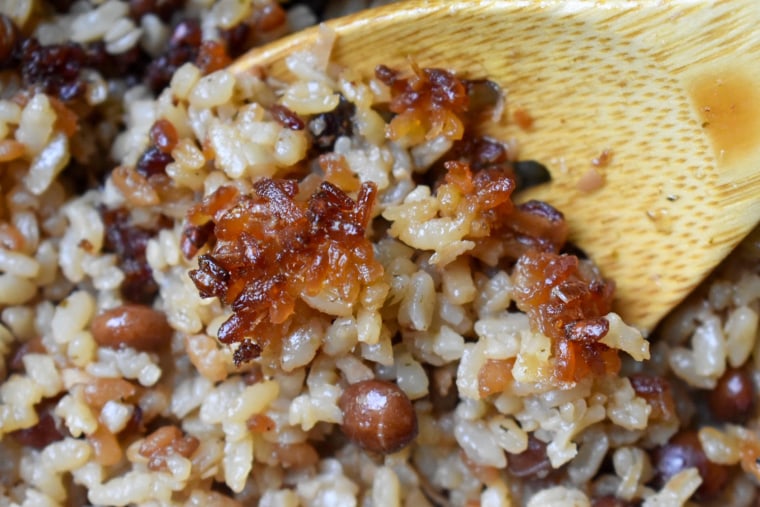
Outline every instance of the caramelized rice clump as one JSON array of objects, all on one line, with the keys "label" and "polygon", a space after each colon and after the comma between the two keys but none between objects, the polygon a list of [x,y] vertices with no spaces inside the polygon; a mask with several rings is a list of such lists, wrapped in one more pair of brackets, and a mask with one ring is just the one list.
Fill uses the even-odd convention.
[{"label": "caramelized rice clump", "polygon": [[476,241],[475,255],[480,251],[497,252],[499,257],[515,260],[530,250],[558,253],[567,239],[567,226],[563,215],[549,204],[538,201],[531,201],[515,206],[511,199],[511,195],[515,188],[515,180],[508,165],[487,166],[473,172],[469,163],[450,161],[445,163],[446,172],[442,183],[437,190],[438,199],[446,204],[446,208],[455,208],[453,215],[464,215],[469,217],[470,229],[467,239]]},{"label": "caramelized rice clump", "polygon": [[421,69],[413,64],[414,74],[407,78],[401,77],[399,72],[380,64],[375,71],[376,78],[391,88],[392,101],[389,105],[390,111],[397,114],[388,126],[390,138],[394,140],[407,136],[413,144],[442,135],[457,141],[463,137],[465,128],[461,115],[468,110],[469,102],[468,90],[466,84],[451,72],[443,69],[429,68]]},{"label": "caramelized rice clump", "polygon": [[[202,297],[217,297],[234,311],[232,316],[219,328],[218,338],[225,344],[239,344],[233,357],[238,364],[259,356],[268,344],[279,341],[287,332],[296,314],[326,311],[337,316],[342,312],[320,306],[320,297],[350,310],[363,287],[382,277],[382,267],[373,257],[372,244],[365,236],[377,190],[373,183],[359,184],[341,156],[329,153],[333,136],[319,137],[339,123],[326,116],[306,121],[281,106],[271,112],[284,127],[300,130],[308,125],[325,180],[312,196],[301,195],[296,180],[263,179],[255,183],[251,195],[240,195],[234,187],[222,187],[191,209],[182,239],[182,251],[189,259],[208,244],[213,248],[199,257],[199,268],[189,273]],[[611,311],[614,285],[601,277],[589,263],[581,263],[576,256],[559,254],[567,241],[567,225],[562,214],[546,202],[530,201],[516,206],[510,198],[522,175],[502,144],[487,138],[466,135],[465,128],[486,105],[493,105],[498,86],[491,82],[461,80],[448,70],[414,68],[410,77],[380,65],[374,74],[391,89],[390,111],[395,114],[388,127],[388,138],[414,144],[442,135],[457,143],[429,175],[439,204],[438,215],[468,224],[465,239],[475,244],[470,255],[489,265],[515,262],[516,303],[529,316],[533,328],[552,339],[553,380],[566,386],[590,375],[616,373],[621,366],[617,351],[600,342],[610,328],[604,316]],[[484,395],[505,388],[510,380],[494,371],[482,379]],[[350,126],[351,105],[343,99],[346,115],[341,121]],[[392,223],[389,232],[398,237],[400,224]],[[358,193],[356,202],[346,194],[356,189]]]},{"label": "caramelized rice clump", "polygon": [[[363,287],[379,279],[383,272],[381,264],[375,260],[371,243],[365,236],[377,190],[373,183],[362,183],[355,201],[333,184],[325,182],[307,199],[300,195],[297,181],[268,179],[257,180],[251,195],[241,195],[233,187],[222,187],[191,209],[184,235],[187,253],[203,246],[200,241],[215,239],[211,252],[199,256],[199,268],[189,273],[202,297],[218,297],[222,302],[231,306],[234,313],[219,329],[218,337],[224,344],[240,343],[233,359],[238,363],[257,357],[268,343],[282,335],[300,300],[321,295],[351,305],[356,301]],[[214,225],[213,234],[206,227],[211,221]]]},{"label": "caramelized rice clump", "polygon": [[515,267],[515,295],[518,308],[528,315],[534,328],[552,339],[555,381],[564,382],[576,382],[591,374],[600,375],[619,372],[620,362],[617,351],[598,341],[607,334],[609,323],[602,317],[611,311],[615,283],[602,278],[596,269],[581,263],[575,256],[529,250],[518,261]]}]

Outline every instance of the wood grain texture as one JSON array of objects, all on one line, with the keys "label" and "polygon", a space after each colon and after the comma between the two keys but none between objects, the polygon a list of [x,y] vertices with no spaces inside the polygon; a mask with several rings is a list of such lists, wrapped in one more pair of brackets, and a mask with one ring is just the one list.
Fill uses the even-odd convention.
[{"label": "wood grain texture", "polygon": [[[534,128],[526,133],[507,120],[488,131],[499,138],[519,138],[522,157],[543,161],[552,172],[553,182],[519,196],[546,200],[565,212],[573,241],[582,247],[618,285],[616,308],[628,322],[649,330],[709,273],[760,220],[760,3],[754,0],[671,2],[575,1],[410,1],[330,22],[338,34],[333,60],[369,76],[378,63],[403,67],[411,56],[421,65],[447,67],[466,77],[488,77],[500,83],[507,92],[509,108],[522,107],[535,118]],[[244,56],[233,67],[240,72],[264,64],[272,75],[287,80],[283,58],[292,51],[307,48],[316,39],[316,30],[307,30]],[[591,160],[606,148],[613,152],[611,164],[600,169],[606,184],[593,193],[579,191],[578,181],[592,166]]]}]

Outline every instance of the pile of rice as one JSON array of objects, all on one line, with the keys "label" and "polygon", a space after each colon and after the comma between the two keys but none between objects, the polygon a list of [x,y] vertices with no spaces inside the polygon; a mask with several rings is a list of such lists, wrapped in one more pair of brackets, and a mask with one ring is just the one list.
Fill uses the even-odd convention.
[{"label": "pile of rice", "polygon": [[[648,340],[611,312],[603,344],[620,351],[623,366],[617,375],[590,375],[577,382],[556,383],[548,373],[552,344],[516,306],[514,271],[498,263],[486,269],[470,261],[465,234],[435,213],[445,204],[419,179],[453,144],[444,134],[419,141],[387,137],[387,118],[377,112],[391,98],[388,86],[330,66],[324,52],[289,56],[292,83],[270,83],[262,71],[237,76],[223,69],[204,74],[197,61],[182,62],[162,91],[152,92],[140,75],[103,75],[87,65],[79,74],[85,86],[72,100],[63,100],[61,87],[44,89],[16,67],[0,75],[0,184],[3,194],[0,233],[0,505],[33,507],[65,505],[300,506],[603,506],[757,505],[760,449],[754,394],[760,386],[760,234],[756,231],[694,296],[673,313]],[[371,216],[388,231],[373,231],[374,256],[383,267],[383,278],[365,287],[355,305],[316,296],[307,302],[315,311],[259,357],[236,365],[233,346],[221,344],[216,335],[234,311],[217,298],[202,298],[188,273],[198,267],[198,255],[187,255],[188,213],[223,186],[249,195],[256,180],[297,174],[302,188],[315,189],[323,177],[315,167],[313,119],[338,107],[342,97],[354,104],[350,135],[336,138],[332,150],[361,182],[374,182],[378,192]],[[43,45],[103,42],[108,55],[125,55],[139,47],[141,56],[159,59],[175,28],[184,18],[199,18],[203,40],[220,41],[238,26],[278,11],[281,21],[245,40],[255,45],[317,20],[303,5],[286,12],[268,0],[177,1],[171,16],[129,14],[139,1],[56,2],[4,0],[0,10],[27,38],[35,35]],[[340,398],[348,385],[376,378],[397,385],[413,404],[419,434],[398,452],[374,453],[342,435]],[[163,133],[176,137],[159,173],[164,180],[156,186],[136,167],[148,167],[144,156],[157,141],[152,129],[162,119]],[[509,388],[483,391],[482,371],[490,364],[511,365]],[[277,103],[306,121],[308,128],[289,128],[271,114]],[[136,299],[144,306],[126,312],[121,336],[103,320]],[[728,409],[707,399],[717,389]],[[725,379],[740,373],[741,393]],[[697,435],[698,444],[683,444],[686,434]],[[508,140],[508,154],[516,159],[515,141]]]}]

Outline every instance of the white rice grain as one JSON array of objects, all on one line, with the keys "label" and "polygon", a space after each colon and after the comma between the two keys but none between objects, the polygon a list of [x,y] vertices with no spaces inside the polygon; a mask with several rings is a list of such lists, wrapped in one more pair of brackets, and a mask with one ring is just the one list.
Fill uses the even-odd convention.
[{"label": "white rice grain", "polygon": [[660,492],[645,499],[641,507],[682,507],[698,488],[702,482],[702,480],[697,469],[692,467],[681,471],[670,478]]},{"label": "white rice grain", "polygon": [[57,306],[52,321],[52,335],[56,342],[61,343],[66,343],[73,339],[75,333],[84,329],[94,314],[95,306],[94,300],[88,292],[81,290],[73,293]]},{"label": "white rice grain", "polygon": [[214,72],[199,79],[188,96],[188,99],[191,105],[197,108],[204,109],[212,108],[228,102],[232,96],[235,84],[235,79],[231,72],[224,70],[220,70]]},{"label": "white rice grain", "polygon": [[758,324],[758,313],[753,309],[748,306],[741,306],[731,311],[723,326],[723,330],[726,338],[726,347],[728,358],[728,363],[734,368],[741,367],[747,360],[757,340],[759,327]]},{"label": "white rice grain", "polygon": [[526,507],[544,507],[548,506],[557,507],[590,507],[591,504],[587,496],[579,490],[562,486],[555,486],[539,492],[532,496],[528,502]]},{"label": "white rice grain", "polygon": [[41,152],[47,143],[53,131],[53,126],[57,118],[47,96],[38,92],[31,98],[22,111],[18,128],[15,133],[15,139],[26,145],[28,153],[35,155]]},{"label": "white rice grain", "polygon": [[371,494],[374,507],[399,507],[401,504],[401,488],[399,479],[393,469],[384,466],[377,469],[372,484],[372,490]]},{"label": "white rice grain", "polygon": [[20,305],[26,303],[36,295],[37,291],[37,286],[26,278],[22,278],[12,274],[5,273],[0,275],[0,305]]},{"label": "white rice grain", "polygon": [[94,9],[86,12],[76,17],[71,23],[71,39],[77,42],[87,42],[103,38],[112,26],[120,20],[126,17],[129,9],[127,3],[116,0],[108,0]]}]

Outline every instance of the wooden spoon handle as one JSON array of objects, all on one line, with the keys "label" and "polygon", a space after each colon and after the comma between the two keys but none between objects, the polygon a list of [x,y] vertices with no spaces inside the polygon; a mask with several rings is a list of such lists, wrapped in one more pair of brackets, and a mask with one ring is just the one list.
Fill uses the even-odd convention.
[{"label": "wooden spoon handle", "polygon": [[[441,66],[459,71],[465,77],[488,77],[502,84],[508,95],[509,111],[524,110],[536,120],[533,129],[521,131],[509,117],[487,131],[501,138],[518,137],[522,157],[543,161],[552,173],[552,184],[526,192],[523,198],[545,199],[566,213],[573,241],[586,250],[618,286],[617,310],[630,322],[649,330],[727,255],[760,219],[760,29],[760,5],[755,0],[705,1],[687,3],[622,2],[408,1],[329,22],[338,35],[332,59],[369,77],[377,64],[405,67],[410,56],[423,66]],[[310,29],[245,55],[232,66],[237,72],[265,64],[274,77],[288,78],[283,59],[293,51],[307,48],[316,40],[317,29]],[[595,167],[592,162],[604,149],[612,153],[608,165]],[[590,176],[603,179],[603,187],[590,192],[583,184]]]}]

